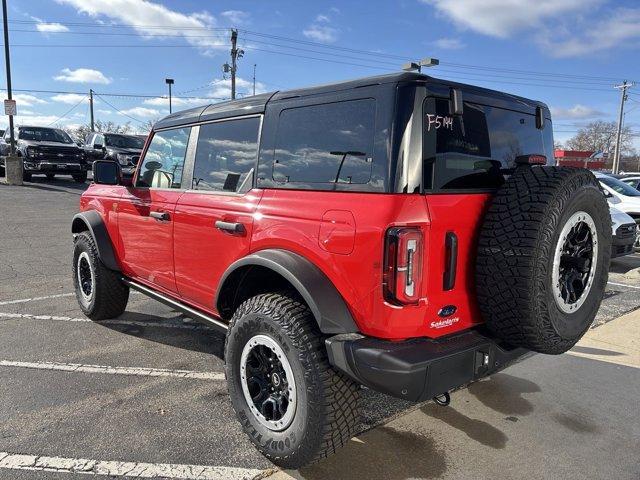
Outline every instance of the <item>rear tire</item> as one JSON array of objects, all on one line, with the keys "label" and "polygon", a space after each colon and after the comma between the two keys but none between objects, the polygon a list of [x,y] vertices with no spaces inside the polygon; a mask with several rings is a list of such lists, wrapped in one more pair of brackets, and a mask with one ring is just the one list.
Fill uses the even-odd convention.
[{"label": "rear tire", "polygon": [[73,266],[73,279],[76,296],[81,309],[86,316],[93,320],[102,320],[117,317],[125,311],[128,302],[129,288],[121,281],[118,273],[105,267],[101,261],[93,238],[89,232],[81,232],[75,238],[74,243]]},{"label": "rear tire", "polygon": [[585,169],[550,167],[519,167],[496,194],[489,208],[480,232],[476,269],[476,281],[480,310],[488,328],[499,338],[512,345],[547,354],[560,354],[571,348],[591,326],[600,305],[607,282],[611,250],[611,223],[608,205],[593,174]]},{"label": "rear tire", "polygon": [[244,430],[259,451],[274,463],[284,468],[298,468],[332,454],[353,436],[359,418],[358,411],[359,386],[332,368],[328,361],[322,335],[313,316],[307,306],[295,297],[285,294],[268,293],[252,297],[240,305],[232,318],[225,345],[225,370],[231,401]]}]

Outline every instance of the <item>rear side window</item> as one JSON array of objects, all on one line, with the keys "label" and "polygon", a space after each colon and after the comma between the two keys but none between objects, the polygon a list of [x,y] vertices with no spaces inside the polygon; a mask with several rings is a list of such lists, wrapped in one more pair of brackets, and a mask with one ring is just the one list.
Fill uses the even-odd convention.
[{"label": "rear side window", "polygon": [[258,135],[260,124],[260,118],[254,117],[245,119],[232,120],[208,124],[201,126],[197,145],[192,188],[196,190],[237,192],[250,185],[257,156]]},{"label": "rear side window", "polygon": [[376,100],[370,99],[357,100],[287,109],[281,112],[278,127],[273,170],[273,180],[280,183],[329,184],[341,183],[354,184],[366,184],[371,178]]},{"label": "rear side window", "polygon": [[155,132],[145,155],[141,166],[136,185],[140,187],[165,188],[173,188],[178,189],[182,188],[182,175],[191,128],[187,127]]},{"label": "rear side window", "polygon": [[435,190],[480,189],[491,189],[501,186],[506,176],[515,165],[514,161],[517,156],[528,154],[539,154],[546,155],[548,162],[553,161],[553,150],[551,128],[551,123],[546,120],[544,130],[537,129],[535,115],[528,114],[496,107],[465,102],[463,116],[450,116],[448,99],[430,98],[425,100],[424,117],[424,164],[425,188]]}]

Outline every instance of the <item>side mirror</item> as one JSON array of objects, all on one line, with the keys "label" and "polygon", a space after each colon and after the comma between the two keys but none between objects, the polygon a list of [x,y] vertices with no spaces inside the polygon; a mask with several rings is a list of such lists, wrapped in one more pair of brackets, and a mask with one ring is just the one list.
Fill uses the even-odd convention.
[{"label": "side mirror", "polygon": [[94,143],[93,146],[94,149],[101,150],[103,147],[103,145],[98,143]]},{"label": "side mirror", "polygon": [[93,163],[93,180],[95,184],[114,185],[118,185],[122,183],[122,174],[120,165],[116,162],[107,160],[98,160]]}]

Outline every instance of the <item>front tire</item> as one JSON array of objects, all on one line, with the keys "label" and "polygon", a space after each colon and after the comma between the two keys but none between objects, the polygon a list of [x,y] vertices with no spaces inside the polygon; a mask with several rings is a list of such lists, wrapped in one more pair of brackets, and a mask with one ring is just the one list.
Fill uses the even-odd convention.
[{"label": "front tire", "polygon": [[129,288],[120,279],[118,273],[105,267],[101,261],[93,238],[89,232],[81,232],[75,238],[74,243],[73,266],[73,279],[76,296],[80,307],[84,314],[91,319],[97,321],[117,317],[125,311],[129,295]]},{"label": "front tire", "polygon": [[231,401],[244,430],[259,451],[274,463],[284,468],[298,468],[332,454],[354,435],[358,419],[359,386],[332,368],[328,361],[322,335],[309,309],[301,300],[286,294],[267,293],[253,297],[241,304],[232,318],[225,345],[225,369]]},{"label": "front tire", "polygon": [[32,174],[28,172],[24,172],[23,175],[23,181],[28,181],[28,182],[32,181]]},{"label": "front tire", "polygon": [[49,180],[53,180],[55,178],[55,174],[54,174],[48,173],[50,174],[46,174],[46,178]]}]

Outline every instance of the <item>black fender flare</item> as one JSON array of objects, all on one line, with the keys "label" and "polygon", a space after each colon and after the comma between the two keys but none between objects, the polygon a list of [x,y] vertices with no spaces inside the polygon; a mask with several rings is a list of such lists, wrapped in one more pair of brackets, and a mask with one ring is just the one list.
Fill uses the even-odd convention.
[{"label": "black fender flare", "polygon": [[260,266],[271,270],[285,278],[296,290],[308,305],[317,322],[322,333],[327,334],[357,333],[359,330],[344,300],[329,278],[315,265],[307,259],[295,253],[286,250],[276,249],[267,249],[252,254],[238,260],[229,266],[220,279],[215,297],[218,310],[220,311],[220,294],[224,288],[226,282],[235,270],[249,266]]},{"label": "black fender flare", "polygon": [[75,234],[85,231],[89,231],[96,245],[100,259],[105,266],[110,269],[116,271],[121,270],[116,258],[113,247],[107,230],[101,215],[95,210],[90,210],[76,214],[73,218],[72,223],[72,233]]}]

